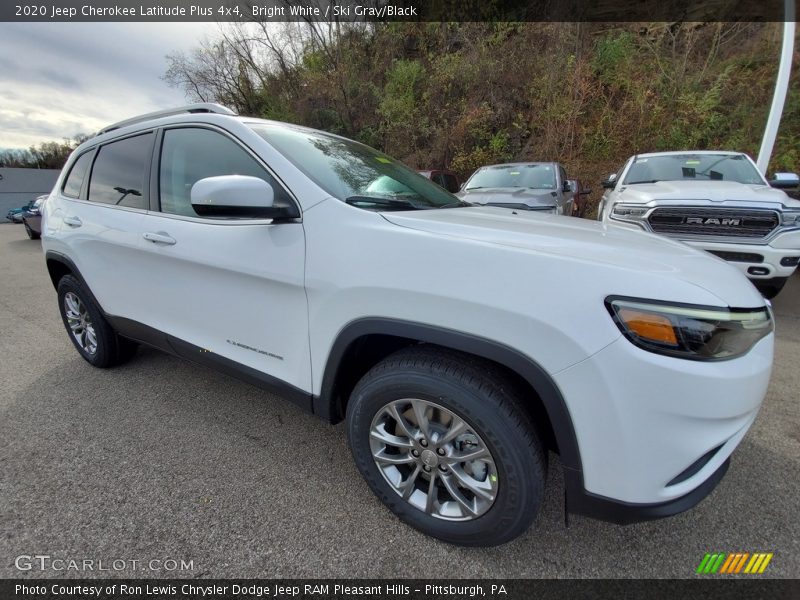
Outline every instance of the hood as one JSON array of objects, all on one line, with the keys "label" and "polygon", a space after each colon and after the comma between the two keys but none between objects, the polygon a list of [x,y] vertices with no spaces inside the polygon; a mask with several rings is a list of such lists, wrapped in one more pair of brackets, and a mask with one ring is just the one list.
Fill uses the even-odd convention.
[{"label": "hood", "polygon": [[386,220],[396,225],[440,235],[461,238],[591,263],[610,265],[617,268],[659,276],[677,278],[701,288],[717,297],[723,305],[749,308],[762,306],[764,301],[755,289],[739,271],[716,257],[682,243],[649,233],[635,231],[584,219],[493,207],[466,207],[450,209],[380,213]]},{"label": "hood", "polygon": [[539,209],[556,209],[556,191],[526,188],[485,188],[459,192],[457,197],[474,204],[522,204],[530,208]]},{"label": "hood", "polygon": [[664,200],[676,200],[703,201],[711,203],[732,202],[784,204],[785,206],[800,207],[800,202],[791,198],[781,190],[764,185],[746,184],[729,181],[704,181],[679,180],[675,181],[661,181],[649,184],[623,185],[619,191],[619,202],[645,204],[655,201]]}]

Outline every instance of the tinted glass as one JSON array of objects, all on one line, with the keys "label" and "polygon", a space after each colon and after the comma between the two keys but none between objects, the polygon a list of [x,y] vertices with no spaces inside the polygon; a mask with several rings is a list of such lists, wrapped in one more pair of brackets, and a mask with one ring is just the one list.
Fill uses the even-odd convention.
[{"label": "tinted glass", "polygon": [[517,188],[540,189],[555,189],[556,185],[555,172],[552,166],[548,164],[525,164],[521,165],[503,165],[481,168],[470,179],[465,188],[466,190],[484,188]]},{"label": "tinted glass", "polygon": [[153,140],[153,133],[125,139],[102,146],[98,152],[91,174],[88,199],[94,202],[137,208],[145,208],[147,203],[146,196],[146,177]]},{"label": "tinted glass", "polygon": [[251,128],[268,142],[330,195],[364,209],[373,210],[401,210],[457,206],[459,202],[454,196],[428,179],[395,160],[375,150],[357,142],[311,130],[284,125],[252,124]]},{"label": "tinted glass", "polygon": [[227,175],[245,175],[259,178],[270,184],[274,191],[274,206],[290,206],[292,202],[288,194],[256,160],[234,141],[226,136],[212,130],[199,128],[180,128],[165,130],[162,147],[159,182],[160,182],[160,202],[162,212],[187,216],[198,216],[191,205],[190,192],[194,183],[203,178]]},{"label": "tinted glass", "polygon": [[91,151],[83,154],[76,160],[71,169],[69,174],[66,179],[62,190],[64,195],[75,198],[79,198],[81,190],[90,162],[92,153]]},{"label": "tinted glass", "polygon": [[449,191],[454,193],[459,191],[459,185],[457,179],[452,175],[448,174],[444,174],[443,177],[444,184],[443,187]]},{"label": "tinted glass", "polygon": [[687,180],[704,181],[715,180],[732,181],[747,184],[764,184],[764,180],[753,164],[742,154],[693,154],[688,153],[636,158],[625,177],[625,185],[663,181]]}]

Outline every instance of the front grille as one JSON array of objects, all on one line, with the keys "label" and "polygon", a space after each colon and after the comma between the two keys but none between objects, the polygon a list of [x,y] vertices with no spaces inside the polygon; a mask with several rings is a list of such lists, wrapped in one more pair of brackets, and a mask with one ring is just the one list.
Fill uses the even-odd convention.
[{"label": "front grille", "polygon": [[771,210],[762,210],[717,208],[675,207],[661,207],[655,209],[647,219],[654,232],[675,236],[708,236],[754,238],[763,238],[770,234],[779,224],[778,212]]}]

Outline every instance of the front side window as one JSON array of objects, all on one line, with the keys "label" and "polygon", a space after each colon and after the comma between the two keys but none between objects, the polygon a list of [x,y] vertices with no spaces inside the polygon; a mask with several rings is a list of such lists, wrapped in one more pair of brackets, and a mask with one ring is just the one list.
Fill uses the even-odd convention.
[{"label": "front side window", "polygon": [[209,177],[228,175],[242,175],[260,178],[270,184],[274,191],[274,206],[290,206],[292,201],[289,195],[270,173],[261,166],[255,159],[233,140],[218,132],[202,128],[178,128],[165,130],[162,146],[159,178],[160,200],[161,212],[194,217],[198,216],[191,204],[191,188],[198,180]]},{"label": "front side window", "polygon": [[456,178],[452,175],[448,174],[443,174],[443,187],[452,193],[459,192],[459,186]]},{"label": "front side window", "polygon": [[333,197],[363,209],[372,210],[405,210],[439,208],[446,206],[459,206],[463,203],[444,189],[401,163],[373,149],[354,141],[303,128],[284,125],[253,123],[251,129],[274,147],[307,176]]},{"label": "front side window", "polygon": [[556,188],[555,171],[551,164],[534,164],[506,165],[501,165],[481,168],[472,176],[465,186],[465,190],[489,188],[518,188],[551,190]]},{"label": "front side window", "polygon": [[716,180],[737,182],[739,183],[765,185],[764,180],[756,168],[743,154],[699,154],[684,153],[635,158],[625,177],[624,185],[682,180],[695,181],[711,181]]},{"label": "front side window", "polygon": [[88,200],[94,202],[143,209],[147,207],[147,174],[153,142],[153,133],[149,133],[105,144],[99,150],[93,166],[90,179]]},{"label": "front side window", "polygon": [[83,183],[91,161],[92,152],[88,151],[80,156],[73,165],[66,179],[62,190],[64,195],[74,198],[79,198]]}]

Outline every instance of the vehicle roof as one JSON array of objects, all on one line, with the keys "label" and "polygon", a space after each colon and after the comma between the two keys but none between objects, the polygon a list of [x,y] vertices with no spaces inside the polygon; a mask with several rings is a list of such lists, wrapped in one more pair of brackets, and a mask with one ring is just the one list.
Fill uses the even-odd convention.
[{"label": "vehicle roof", "polygon": [[682,150],[680,151],[668,151],[644,153],[639,153],[634,156],[645,158],[659,156],[682,155],[718,155],[722,154],[731,155],[741,155],[746,154],[742,152],[723,150]]},{"label": "vehicle roof", "polygon": [[500,163],[497,164],[485,165],[478,168],[479,169],[501,167],[531,166],[534,165],[558,165],[559,163],[552,161],[526,161],[522,162]]}]

